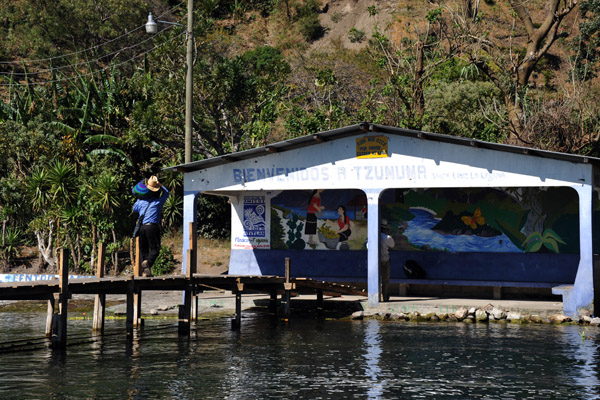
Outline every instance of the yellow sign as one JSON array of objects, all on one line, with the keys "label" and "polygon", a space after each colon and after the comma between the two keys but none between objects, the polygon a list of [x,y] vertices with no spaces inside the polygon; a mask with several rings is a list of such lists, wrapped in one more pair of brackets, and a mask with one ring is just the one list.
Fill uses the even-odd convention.
[{"label": "yellow sign", "polygon": [[381,158],[388,157],[388,138],[385,136],[365,136],[367,137],[357,138],[356,141],[356,152],[357,158]]}]

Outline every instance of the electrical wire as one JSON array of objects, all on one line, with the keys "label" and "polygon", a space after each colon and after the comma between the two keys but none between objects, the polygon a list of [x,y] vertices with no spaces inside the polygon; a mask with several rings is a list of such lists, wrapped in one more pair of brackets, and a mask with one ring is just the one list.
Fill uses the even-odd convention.
[{"label": "electrical wire", "polygon": [[[0,65],[5,65],[18,64],[16,65],[51,61],[57,59],[65,58],[91,51],[106,45],[130,35],[139,30],[145,27],[145,23],[144,25],[139,26],[133,30],[123,34],[115,38],[108,41],[92,47],[86,49],[80,50],[62,55],[39,59],[35,59],[14,61],[0,61]],[[176,9],[180,8],[185,2],[181,2],[170,9],[156,17],[160,18],[163,16],[172,12]]]},{"label": "electrical wire", "polygon": [[[105,67],[86,73],[81,73],[76,76],[80,77],[91,76],[105,71],[125,64],[131,61],[141,57],[171,42],[186,33],[182,33],[150,49],[139,54],[137,54],[126,60],[115,64],[111,63]],[[43,85],[53,83],[63,82],[72,80],[74,77],[66,77],[64,78],[41,81],[28,82],[27,85]],[[19,86],[23,86],[26,84],[20,83],[0,83],[0,87]]]},{"label": "electrical wire", "polygon": [[[145,39],[133,45],[122,48],[111,53],[106,54],[91,60],[83,61],[71,64],[67,64],[60,66],[39,70],[32,72],[23,73],[15,72],[4,72],[0,71],[0,76],[4,75],[7,76],[22,76],[33,77],[39,75],[50,73],[64,69],[69,69],[81,65],[88,65],[95,62],[99,61],[102,59],[116,55],[124,51],[133,49],[144,44],[145,43],[154,40],[154,36]],[[170,25],[162,30],[156,34],[159,34],[174,27]]]}]

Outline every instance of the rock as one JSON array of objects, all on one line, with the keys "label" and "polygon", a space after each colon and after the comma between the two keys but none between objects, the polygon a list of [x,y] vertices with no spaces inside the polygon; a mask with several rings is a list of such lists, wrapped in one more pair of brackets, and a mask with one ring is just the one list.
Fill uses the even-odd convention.
[{"label": "rock", "polygon": [[590,324],[592,320],[592,317],[589,315],[580,315],[580,321],[585,324]]},{"label": "rock", "polygon": [[584,316],[586,316],[591,317],[591,313],[590,310],[586,309],[579,309],[578,311],[578,315],[580,318],[580,319]]},{"label": "rock", "polygon": [[494,307],[493,305],[488,303],[487,305],[481,308],[481,310],[485,311],[489,314],[490,314]]},{"label": "rock", "polygon": [[491,311],[490,315],[496,320],[501,320],[506,319],[506,312],[503,310],[497,307],[494,307]]},{"label": "rock", "polygon": [[357,311],[353,312],[351,317],[353,321],[354,320],[362,320],[364,317],[364,311]]},{"label": "rock", "polygon": [[472,307],[468,309],[468,315],[473,316],[475,316],[477,309],[478,308]]},{"label": "rock", "polygon": [[446,313],[441,313],[437,315],[440,320],[443,321],[447,320],[448,318],[448,314]]},{"label": "rock", "polygon": [[422,320],[421,314],[419,312],[415,311],[411,312],[408,315],[410,321],[414,321],[418,322]]},{"label": "rock", "polygon": [[570,322],[571,320],[568,316],[561,314],[553,314],[550,318],[551,323],[558,324]]},{"label": "rock", "polygon": [[508,312],[506,318],[507,320],[512,321],[517,321],[522,319],[521,313],[519,312]]},{"label": "rock", "polygon": [[[425,320],[430,321],[435,317],[437,318],[437,315],[435,313],[432,312],[425,314],[423,317]],[[438,319],[439,321],[439,318]]]},{"label": "rock", "polygon": [[454,317],[455,315],[456,319],[460,321],[466,318],[468,314],[468,310],[464,307],[461,307],[455,312]]},{"label": "rock", "polygon": [[476,321],[484,322],[488,320],[489,317],[487,312],[482,309],[478,309],[475,313],[475,317]]},{"label": "rock", "polygon": [[433,312],[430,318],[430,321],[436,322],[440,321],[440,317],[434,313]]},{"label": "rock", "polygon": [[544,322],[543,321],[542,317],[536,314],[533,314],[529,316],[529,320],[534,323],[540,324]]},{"label": "rock", "polygon": [[150,311],[150,315],[158,315],[159,313],[157,309],[151,309]]},{"label": "rock", "polygon": [[596,325],[596,326],[600,325],[600,319],[599,317],[595,317],[591,319],[590,324],[591,325]]}]

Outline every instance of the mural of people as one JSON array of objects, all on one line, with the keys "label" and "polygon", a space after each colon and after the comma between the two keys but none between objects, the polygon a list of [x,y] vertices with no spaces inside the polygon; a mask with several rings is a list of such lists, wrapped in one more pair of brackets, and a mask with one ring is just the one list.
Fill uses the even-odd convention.
[{"label": "mural of people", "polygon": [[307,214],[305,226],[305,234],[308,235],[308,244],[315,245],[314,236],[317,231],[317,214],[319,214],[323,211],[325,207],[321,205],[321,198],[320,194],[325,190],[323,189],[316,189],[311,193],[309,201],[307,210]]},{"label": "mural of people", "polygon": [[348,243],[343,243],[348,240],[352,232],[351,229],[350,219],[346,214],[346,207],[340,204],[337,209],[338,211],[339,217],[337,221],[339,228],[337,232],[339,236],[340,249],[348,248]]}]

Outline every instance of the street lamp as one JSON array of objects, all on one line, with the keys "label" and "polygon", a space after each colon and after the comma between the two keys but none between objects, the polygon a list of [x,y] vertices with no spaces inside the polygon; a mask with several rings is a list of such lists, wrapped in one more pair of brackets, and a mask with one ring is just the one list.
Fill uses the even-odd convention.
[{"label": "street lamp", "polygon": [[[185,120],[185,163],[191,162],[192,154],[192,107],[193,71],[193,0],[188,0],[186,40],[187,47],[186,56],[186,63],[187,67],[186,76],[186,97]],[[153,34],[157,32],[157,22],[170,25],[184,26],[180,24],[166,21],[157,20],[155,21],[151,12],[149,14],[147,23],[145,24],[146,32]]]}]

